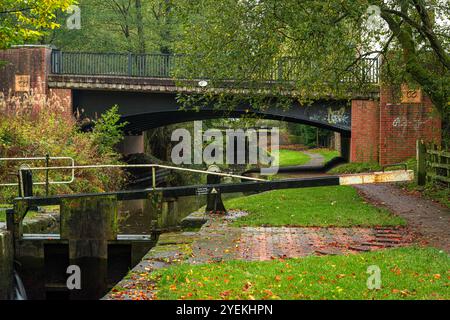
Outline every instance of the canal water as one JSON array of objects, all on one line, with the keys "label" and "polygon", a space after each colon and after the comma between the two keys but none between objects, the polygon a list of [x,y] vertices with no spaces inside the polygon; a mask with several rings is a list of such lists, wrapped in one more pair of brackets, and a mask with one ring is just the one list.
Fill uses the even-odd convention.
[{"label": "canal water", "polygon": [[[130,200],[126,201],[122,201],[119,208],[119,234],[147,234],[151,233],[153,225],[152,222],[158,219],[157,215],[151,208],[149,200]],[[177,209],[172,211],[160,218],[158,228],[169,231],[180,227],[181,220],[190,214],[203,208],[206,204],[206,196],[202,195],[200,196],[188,196],[175,199],[175,205]],[[243,193],[233,193],[229,194],[222,194],[222,199],[224,200],[243,196]]]},{"label": "canal water", "polygon": [[[48,244],[43,246],[44,256],[22,257],[21,264],[17,266],[17,271],[23,281],[25,289],[29,299],[79,299],[98,299],[104,296],[110,288],[123,278],[134,265],[130,264],[134,257],[138,258],[137,262],[140,258],[134,255],[134,249],[123,245],[108,245],[108,262],[94,260],[73,262],[82,269],[97,270],[104,272],[107,276],[107,283],[98,284],[99,288],[107,286],[108,290],[92,288],[96,290],[88,293],[86,288],[79,296],[74,292],[69,292],[65,286],[67,278],[67,266],[74,261],[69,261],[69,251],[66,244]],[[167,214],[160,216],[153,210],[148,200],[132,200],[119,202],[118,224],[119,228],[119,234],[153,234],[155,225],[154,220],[158,221],[156,228],[169,231],[180,228],[181,220],[193,212],[203,210],[206,203],[206,196],[189,196],[172,199],[172,207],[177,210],[172,210]],[[147,243],[137,248],[137,254],[143,255],[155,245],[155,243]],[[98,273],[91,273],[94,277],[83,276],[82,279],[88,283],[96,283],[97,279],[106,277],[97,277]],[[240,193],[222,195],[223,200],[240,196]],[[59,228],[42,230],[41,233],[57,233]],[[82,282],[82,288],[91,287]],[[98,266],[108,266],[105,270]],[[22,299],[27,296],[21,294]],[[38,273],[42,276],[36,277]]]},{"label": "canal water", "polygon": [[162,217],[158,217],[151,207],[150,200],[134,200],[122,201],[119,208],[119,234],[150,234],[154,225],[153,221],[159,220],[159,224],[157,227],[166,230],[170,230],[179,227],[182,219],[191,213],[206,205],[206,196],[188,196],[175,199],[175,204],[177,209]]}]

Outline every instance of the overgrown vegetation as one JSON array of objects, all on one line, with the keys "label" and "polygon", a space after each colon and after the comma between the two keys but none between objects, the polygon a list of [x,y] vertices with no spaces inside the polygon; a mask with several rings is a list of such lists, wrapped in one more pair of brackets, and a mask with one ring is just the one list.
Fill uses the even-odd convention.
[{"label": "overgrown vegetation", "polygon": [[375,207],[363,201],[354,188],[347,186],[334,186],[332,187],[324,187],[278,190],[258,194],[240,198],[231,199],[225,202],[225,208],[230,209],[237,209],[249,212],[248,216],[241,217],[233,223],[237,226],[338,226],[342,227],[353,226],[381,226],[404,225],[404,219],[394,216],[384,209]]},{"label": "overgrown vegetation", "polygon": [[[433,183],[427,182],[426,186],[418,186],[415,180],[404,185],[405,190],[414,193],[418,193],[423,196],[429,199],[436,201],[441,204],[449,208],[450,208],[450,189],[446,186],[442,184],[438,183]],[[417,162],[415,158],[412,158],[408,160],[407,159],[406,163],[409,170],[413,170],[415,175],[417,174]]]},{"label": "overgrown vegetation", "polygon": [[383,168],[378,163],[374,162],[368,162],[366,163],[348,163],[340,165],[334,168],[329,171],[330,174],[346,174],[355,173],[372,172],[379,171]]},{"label": "overgrown vegetation", "polygon": [[[72,157],[77,165],[98,164],[110,164],[119,163],[119,155],[113,149],[114,145],[120,140],[122,126],[118,124],[117,106],[102,115],[92,132],[82,132],[70,111],[64,109],[65,102],[55,96],[49,97],[34,93],[29,95],[17,96],[8,96],[0,95],[0,157],[42,157],[48,154],[53,157],[60,156]],[[121,170],[115,169],[88,169],[90,170],[76,170],[76,177],[73,183],[65,185],[50,185],[50,193],[97,192],[118,189],[124,177]],[[30,162],[23,161],[19,162],[0,162],[0,181],[16,182],[15,177],[10,175],[17,173],[17,166],[24,162],[34,166],[42,166],[46,164],[42,161],[36,161]],[[8,202],[17,195],[17,187],[8,188],[2,187],[0,195],[0,202]],[[70,170],[62,170],[60,171],[50,171],[50,180],[70,180]],[[57,165],[66,166],[71,164],[66,160],[52,160],[50,165]],[[33,172],[34,181],[44,181],[43,173]],[[44,190],[42,187],[35,187],[35,194],[42,194]]]},{"label": "overgrown vegetation", "polygon": [[92,132],[94,142],[97,146],[100,154],[110,154],[114,155],[115,153],[114,147],[123,140],[123,128],[127,123],[124,122],[120,123],[119,107],[115,104],[112,108],[103,113],[99,119],[95,122],[95,126]]},{"label": "overgrown vegetation", "polygon": [[[159,271],[150,275],[151,280],[156,281],[156,298],[161,299],[237,299],[241,300],[268,299],[386,299],[450,299],[450,294],[448,278],[450,277],[450,260],[445,252],[430,248],[413,248],[390,249],[357,255],[341,256],[308,257],[301,259],[276,260],[264,262],[232,261],[199,265],[184,264]],[[372,264],[380,267],[382,280],[380,289],[370,290],[367,285],[368,276],[367,271]]]}]

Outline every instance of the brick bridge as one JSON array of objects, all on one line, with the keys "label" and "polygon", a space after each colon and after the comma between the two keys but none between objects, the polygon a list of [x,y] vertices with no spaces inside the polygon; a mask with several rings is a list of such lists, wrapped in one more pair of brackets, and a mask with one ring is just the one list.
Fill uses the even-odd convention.
[{"label": "brick bridge", "polygon": [[[160,126],[187,121],[226,117],[237,117],[248,112],[248,106],[244,105],[237,106],[231,111],[223,111],[207,107],[197,111],[180,111],[175,96],[180,92],[195,92],[195,89],[181,87],[170,77],[172,65],[176,56],[156,55],[68,53],[57,51],[45,46],[22,46],[0,51],[0,61],[7,61],[0,71],[0,89],[4,94],[21,95],[32,91],[45,94],[59,99],[68,113],[80,112],[87,116],[92,117],[101,113],[115,104],[119,105],[122,118],[129,123],[127,131],[134,134],[126,137],[126,145],[131,146],[128,152],[140,152],[143,148],[143,131]],[[320,99],[309,106],[301,106],[296,102],[288,111],[271,107],[263,111],[253,111],[266,118],[302,123],[335,131],[340,141],[342,155],[353,162],[375,161],[384,164],[400,162],[415,155],[415,141],[420,138],[429,141],[440,142],[440,120],[433,116],[431,103],[427,97],[420,94],[408,103],[394,104],[393,94],[389,88],[379,85],[378,72],[378,60],[371,59],[362,73],[366,81],[373,84],[375,89],[371,96],[353,96],[346,100]],[[278,64],[273,76],[273,81],[280,81],[286,74],[283,64]]]}]

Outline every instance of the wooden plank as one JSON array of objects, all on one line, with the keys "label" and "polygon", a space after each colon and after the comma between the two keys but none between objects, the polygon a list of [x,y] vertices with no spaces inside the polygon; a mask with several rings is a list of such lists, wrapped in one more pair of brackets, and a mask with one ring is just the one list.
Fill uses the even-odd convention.
[{"label": "wooden plank", "polygon": [[398,170],[392,171],[379,172],[356,174],[342,175],[340,178],[340,185],[346,185],[369,184],[381,183],[394,182],[403,182],[410,181],[414,179],[414,172],[411,170]]},{"label": "wooden plank", "polygon": [[448,158],[450,158],[450,152],[441,150],[427,150],[427,153],[432,155],[436,155]]},{"label": "wooden plank", "polygon": [[446,169],[450,169],[450,164],[434,163],[428,163],[428,167],[429,166],[433,168],[439,168]]},{"label": "wooden plank", "polygon": [[446,177],[433,173],[431,173],[427,175],[432,179],[437,180],[444,182],[449,183],[450,183],[450,177]]}]

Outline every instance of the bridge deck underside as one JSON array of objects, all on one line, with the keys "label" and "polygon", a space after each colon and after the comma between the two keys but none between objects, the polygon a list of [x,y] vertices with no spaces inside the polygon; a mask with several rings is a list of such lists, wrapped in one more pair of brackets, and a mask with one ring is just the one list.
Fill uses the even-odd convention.
[{"label": "bridge deck underside", "polygon": [[127,131],[134,132],[141,132],[146,130],[171,124],[189,121],[219,118],[238,118],[244,115],[254,114],[255,117],[308,124],[314,126],[328,129],[350,135],[351,129],[351,108],[346,100],[319,100],[307,106],[301,105],[294,100],[291,107],[286,109],[274,106],[263,109],[259,108],[253,108],[247,104],[243,103],[226,110],[216,108],[213,104],[203,107],[198,110],[180,110],[180,105],[177,101],[177,93],[160,93],[90,90],[73,90],[73,103],[74,111],[78,111],[86,117],[94,118],[114,105],[118,105],[122,120],[128,122]]}]

